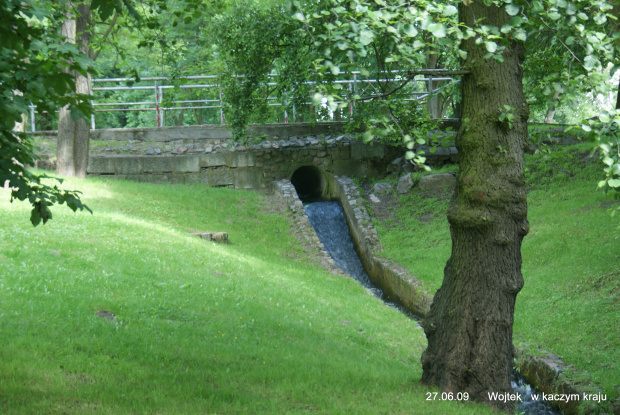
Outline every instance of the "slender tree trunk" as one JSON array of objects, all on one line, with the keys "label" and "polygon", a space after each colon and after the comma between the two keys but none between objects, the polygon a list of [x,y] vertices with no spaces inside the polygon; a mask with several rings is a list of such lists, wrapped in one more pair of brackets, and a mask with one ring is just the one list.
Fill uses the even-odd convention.
[{"label": "slender tree trunk", "polygon": [[618,82],[618,91],[616,95],[616,109],[619,110],[620,110],[620,82]]},{"label": "slender tree trunk", "polygon": [[[440,94],[435,96],[431,95],[427,101],[427,108],[428,112],[432,118],[442,118],[444,112],[442,108],[443,104],[443,98]],[[441,65],[438,65],[438,54],[431,54],[427,56],[427,69],[437,69],[441,67]],[[434,90],[440,87],[441,83],[440,81],[431,81],[426,83],[426,87],[429,93],[432,94]]]},{"label": "slender tree trunk", "polygon": [[[65,107],[60,110],[58,125],[57,174],[66,176],[85,177],[87,172],[89,147],[89,134],[90,128],[84,119],[73,120],[69,108]],[[66,37],[68,42],[75,43],[84,54],[89,55],[90,29],[90,5],[86,3],[75,4],[70,2],[68,6],[67,18],[62,25],[62,35]],[[91,81],[89,76],[85,77],[75,72],[76,94],[91,94]]]},{"label": "slender tree trunk", "polygon": [[[555,114],[555,103],[553,109],[549,108],[545,117],[544,123],[548,124],[553,122]],[[560,93],[560,92],[556,90],[552,99],[553,103],[559,99]]]},{"label": "slender tree trunk", "polygon": [[[21,118],[21,122],[16,122],[13,131],[17,133],[24,133],[26,132],[27,120],[27,114],[22,113]],[[23,92],[16,90],[12,92],[16,95],[23,96]]]},{"label": "slender tree trunk", "polygon": [[[460,155],[458,185],[448,210],[452,242],[452,254],[446,265],[442,286],[435,296],[430,312],[423,325],[429,344],[422,357],[423,372],[422,381],[448,392],[468,392],[471,399],[484,402],[500,410],[512,410],[514,403],[491,399],[489,392],[511,393],[510,374],[513,363],[512,327],[516,296],[523,286],[521,270],[521,243],[529,228],[526,216],[527,209],[524,172],[524,150],[528,112],[522,89],[522,44],[510,41],[503,55],[506,62],[501,64],[492,59],[484,59],[485,50],[470,39],[461,46],[468,54],[465,66],[473,71],[462,80],[463,109],[462,124],[455,143]],[[478,19],[483,19],[483,24],[500,27],[510,19],[505,11],[494,6],[485,6],[481,0],[476,0],[468,5],[459,3],[459,20],[470,27]],[[500,111],[505,110],[504,105],[509,105],[515,117],[511,124],[498,122]]]}]

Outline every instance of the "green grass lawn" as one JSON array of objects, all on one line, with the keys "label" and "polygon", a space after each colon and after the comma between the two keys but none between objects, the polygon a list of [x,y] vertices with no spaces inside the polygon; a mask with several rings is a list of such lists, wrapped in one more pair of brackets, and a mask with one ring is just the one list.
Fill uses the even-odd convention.
[{"label": "green grass lawn", "polygon": [[[601,193],[596,191],[598,181],[603,173],[595,158],[588,158],[589,143],[555,150],[525,157],[529,189],[528,202],[530,233],[524,240],[522,250],[525,285],[517,298],[514,329],[515,343],[535,355],[551,352],[576,368],[568,376],[576,382],[592,380],[601,387],[610,400],[618,396],[620,385],[620,316],[619,309],[620,267],[620,217],[609,215],[609,210],[614,204]],[[402,197],[391,221],[375,223],[385,249],[382,255],[394,259],[411,270],[429,291],[434,293],[440,286],[443,278],[443,268],[450,254],[451,247],[448,223],[446,219],[447,199],[425,198],[414,191]]]},{"label": "green grass lawn", "polygon": [[[54,218],[46,226],[31,227],[28,204],[8,202],[9,191],[0,189],[0,414],[242,414],[491,414],[490,410],[480,405],[425,401],[428,389],[419,384],[421,373],[420,354],[427,345],[423,333],[414,322],[380,302],[353,280],[338,277],[303,261],[307,257],[292,234],[290,224],[285,216],[265,212],[265,198],[257,193],[193,186],[150,185],[94,178],[66,181],[63,187],[83,190],[84,200],[96,213],[73,213],[64,207],[53,207]],[[230,245],[219,245],[189,235],[193,231],[228,231]]]}]

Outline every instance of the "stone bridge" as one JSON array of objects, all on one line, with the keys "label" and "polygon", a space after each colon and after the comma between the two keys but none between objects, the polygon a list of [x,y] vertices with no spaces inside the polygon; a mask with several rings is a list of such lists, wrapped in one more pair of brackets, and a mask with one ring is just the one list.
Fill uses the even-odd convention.
[{"label": "stone bridge", "polygon": [[[250,126],[248,133],[249,140],[245,145],[231,141],[231,132],[223,126],[206,126],[92,130],[90,158],[88,171],[89,175],[102,175],[147,182],[188,183],[201,183],[211,186],[221,186],[269,192],[275,180],[287,179],[293,182],[305,198],[320,197],[328,192],[329,184],[333,175],[355,177],[383,177],[389,172],[400,173],[403,169],[403,163],[392,163],[397,159],[402,158],[406,150],[403,146],[376,142],[367,144],[355,138],[355,134],[345,134],[341,123],[330,122],[317,124],[270,124],[263,126]],[[55,155],[55,134],[39,134],[38,143],[43,160],[39,167],[53,167]],[[432,164],[441,164],[458,160],[454,147],[439,148],[428,161]]]}]

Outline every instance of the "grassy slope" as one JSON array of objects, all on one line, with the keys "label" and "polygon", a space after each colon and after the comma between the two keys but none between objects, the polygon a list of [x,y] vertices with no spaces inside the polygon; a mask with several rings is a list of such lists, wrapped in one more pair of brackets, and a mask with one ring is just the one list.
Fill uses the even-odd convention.
[{"label": "grassy slope", "polygon": [[[305,255],[289,232],[289,224],[283,216],[262,213],[263,197],[259,194],[194,186],[160,186],[96,179],[67,181],[66,188],[79,188],[95,214],[74,214],[65,208],[54,208],[54,220],[35,229],[28,222],[28,205],[8,202],[8,191],[0,189],[0,413],[7,414],[137,414],[259,413],[390,414],[492,413],[481,406],[424,401],[428,390],[419,384],[421,374],[420,355],[426,344],[422,331],[403,315],[383,305],[352,280],[339,278],[303,261]],[[188,235],[191,230],[228,231],[231,245],[217,245]],[[103,311],[116,315],[112,322],[95,314]]]},{"label": "grassy slope", "polygon": [[[554,353],[581,372],[570,374],[577,381],[583,380],[583,374],[601,385],[609,398],[617,396],[620,383],[620,356],[618,294],[620,275],[620,239],[618,217],[611,217],[606,211],[610,203],[596,188],[597,179],[601,173],[601,167],[592,162],[584,163],[583,158],[588,146],[580,145],[526,157],[528,181],[531,190],[528,196],[530,234],[525,238],[522,249],[525,285],[517,299],[514,332],[517,345],[524,346],[533,354],[540,354],[545,350]],[[386,251],[382,254],[394,259],[410,269],[432,293],[439,288],[443,277],[443,267],[450,254],[450,234],[445,216],[448,200],[426,199],[414,192],[402,197],[393,221],[386,223],[375,223]]]}]

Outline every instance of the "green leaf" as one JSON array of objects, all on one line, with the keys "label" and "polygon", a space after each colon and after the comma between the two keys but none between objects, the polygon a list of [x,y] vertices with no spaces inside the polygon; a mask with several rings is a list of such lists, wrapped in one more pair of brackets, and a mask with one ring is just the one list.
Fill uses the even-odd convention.
[{"label": "green leaf", "polygon": [[410,25],[405,26],[404,32],[407,36],[411,37],[415,37],[418,35],[418,31],[413,24],[408,24]]},{"label": "green leaf", "polygon": [[454,6],[453,5],[449,5],[445,7],[442,13],[445,16],[452,16],[457,14],[458,13],[458,9]]},{"label": "green leaf", "polygon": [[548,17],[551,19],[555,21],[560,19],[562,17],[561,14],[555,11],[548,13]]},{"label": "green leaf", "polygon": [[532,10],[530,10],[534,13],[539,13],[545,10],[544,6],[542,5],[541,1],[536,0],[532,2]]},{"label": "green leaf", "polygon": [[490,41],[486,41],[485,44],[485,46],[488,52],[493,53],[497,50],[497,44],[494,42]]},{"label": "green leaf", "polygon": [[587,55],[584,59],[584,68],[589,71],[593,69],[599,65],[600,63],[598,59],[593,55]]},{"label": "green leaf", "polygon": [[364,46],[368,45],[373,42],[374,38],[374,34],[371,30],[365,29],[364,29],[360,31],[360,36],[359,40]]},{"label": "green leaf", "polygon": [[610,187],[616,188],[620,188],[620,179],[612,179],[607,182]]},{"label": "green leaf", "polygon": [[321,105],[323,98],[324,98],[323,94],[317,92],[317,93],[314,94],[312,98],[312,101],[315,106]]},{"label": "green leaf", "polygon": [[509,22],[509,25],[513,27],[518,27],[522,25],[523,20],[521,16],[515,16],[511,18]]},{"label": "green leaf", "polygon": [[524,29],[520,28],[515,31],[514,37],[516,40],[525,41],[526,41],[527,37],[527,35]]},{"label": "green leaf", "polygon": [[41,218],[38,211],[36,207],[34,207],[31,212],[31,215],[30,220],[33,226],[38,226],[41,221]]},{"label": "green leaf", "polygon": [[413,44],[414,51],[415,50],[423,49],[426,47],[426,43],[421,41],[418,39],[416,39]]},{"label": "green leaf", "polygon": [[433,34],[433,36],[438,37],[436,38],[441,38],[446,36],[446,32],[445,27],[442,23],[433,23],[427,27],[427,30]]},{"label": "green leaf", "polygon": [[506,7],[506,11],[510,16],[514,16],[518,14],[520,10],[519,6],[518,6],[514,4],[508,4]]},{"label": "green leaf", "polygon": [[602,25],[606,23],[607,21],[605,14],[601,13],[597,13],[596,15],[595,13],[594,19],[595,23],[599,24],[597,25]]}]

